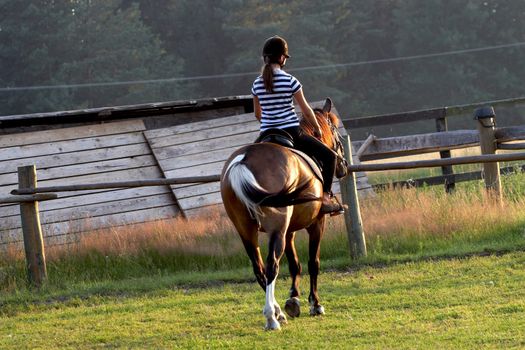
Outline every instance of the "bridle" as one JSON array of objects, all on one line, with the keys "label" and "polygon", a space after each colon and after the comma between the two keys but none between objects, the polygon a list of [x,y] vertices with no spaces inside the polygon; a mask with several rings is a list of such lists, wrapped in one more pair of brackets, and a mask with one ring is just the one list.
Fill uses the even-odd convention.
[{"label": "bridle", "polygon": [[327,117],[326,119],[330,129],[333,145],[334,145],[332,149],[336,154],[337,155],[338,163],[343,164],[346,169],[348,166],[348,162],[344,157],[345,151],[344,153],[344,148],[342,142],[342,137],[339,131],[337,126],[332,122],[331,118]]}]

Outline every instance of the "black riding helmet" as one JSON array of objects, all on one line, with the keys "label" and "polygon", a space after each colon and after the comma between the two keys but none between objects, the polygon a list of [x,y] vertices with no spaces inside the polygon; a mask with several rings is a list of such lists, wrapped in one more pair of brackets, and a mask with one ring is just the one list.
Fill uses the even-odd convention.
[{"label": "black riding helmet", "polygon": [[287,58],[291,58],[288,54],[288,46],[286,41],[282,37],[274,36],[268,39],[267,39],[264,45],[263,50],[263,57],[270,56],[275,57],[279,57],[283,55]]}]

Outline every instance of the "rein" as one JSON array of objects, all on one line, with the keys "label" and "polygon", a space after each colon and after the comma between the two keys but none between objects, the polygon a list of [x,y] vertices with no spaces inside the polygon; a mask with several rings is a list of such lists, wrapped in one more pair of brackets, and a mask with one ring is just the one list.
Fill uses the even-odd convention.
[{"label": "rein", "polygon": [[[341,143],[342,137],[336,125],[335,125],[330,117],[325,115],[325,112],[319,109],[314,109],[314,113],[318,122],[319,122],[323,133],[322,139],[320,141],[326,144],[331,140],[332,147],[331,148],[336,154],[339,163],[342,163],[346,168],[348,165],[348,161],[343,157],[339,155],[344,153],[344,148],[342,142]],[[306,122],[304,126],[302,126],[305,131],[311,135],[313,134],[313,126]],[[329,130],[330,135],[330,139],[325,139],[326,131]]]},{"label": "rein", "polygon": [[334,124],[331,119],[328,118],[327,121],[329,125],[334,146],[333,150],[334,150],[336,154],[339,161],[340,162],[342,162],[345,167],[348,167],[348,163],[346,159],[345,158],[340,156],[339,154],[345,154],[343,145],[341,141],[342,137],[338,129]]}]

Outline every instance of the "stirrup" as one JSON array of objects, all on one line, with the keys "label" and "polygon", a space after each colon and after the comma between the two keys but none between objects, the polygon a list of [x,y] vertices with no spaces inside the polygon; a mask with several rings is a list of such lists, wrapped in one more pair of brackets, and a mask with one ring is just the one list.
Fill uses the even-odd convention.
[{"label": "stirrup", "polygon": [[[329,214],[330,216],[334,216],[339,215],[344,213],[345,208],[333,194],[331,191],[330,192],[326,192],[331,202],[331,203],[327,205],[323,204],[322,205],[320,212],[323,214]],[[335,198],[335,203],[334,201]]]},{"label": "stirrup", "polygon": [[337,216],[345,213],[345,210],[349,208],[347,206],[340,203],[337,197],[333,195],[334,194],[330,192],[331,198],[335,199],[335,202],[339,205],[340,209],[336,211],[329,213],[330,216]]}]

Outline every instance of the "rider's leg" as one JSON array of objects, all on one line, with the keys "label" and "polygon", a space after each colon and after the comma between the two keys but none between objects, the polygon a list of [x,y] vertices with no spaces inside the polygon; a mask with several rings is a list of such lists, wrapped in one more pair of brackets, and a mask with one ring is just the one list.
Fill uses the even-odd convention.
[{"label": "rider's leg", "polygon": [[337,157],[336,153],[314,137],[304,133],[295,128],[286,129],[293,137],[296,148],[304,152],[322,163],[321,171],[323,178],[323,195],[321,212],[326,213],[335,213],[343,211],[343,207],[332,199],[331,190],[336,165]]}]

